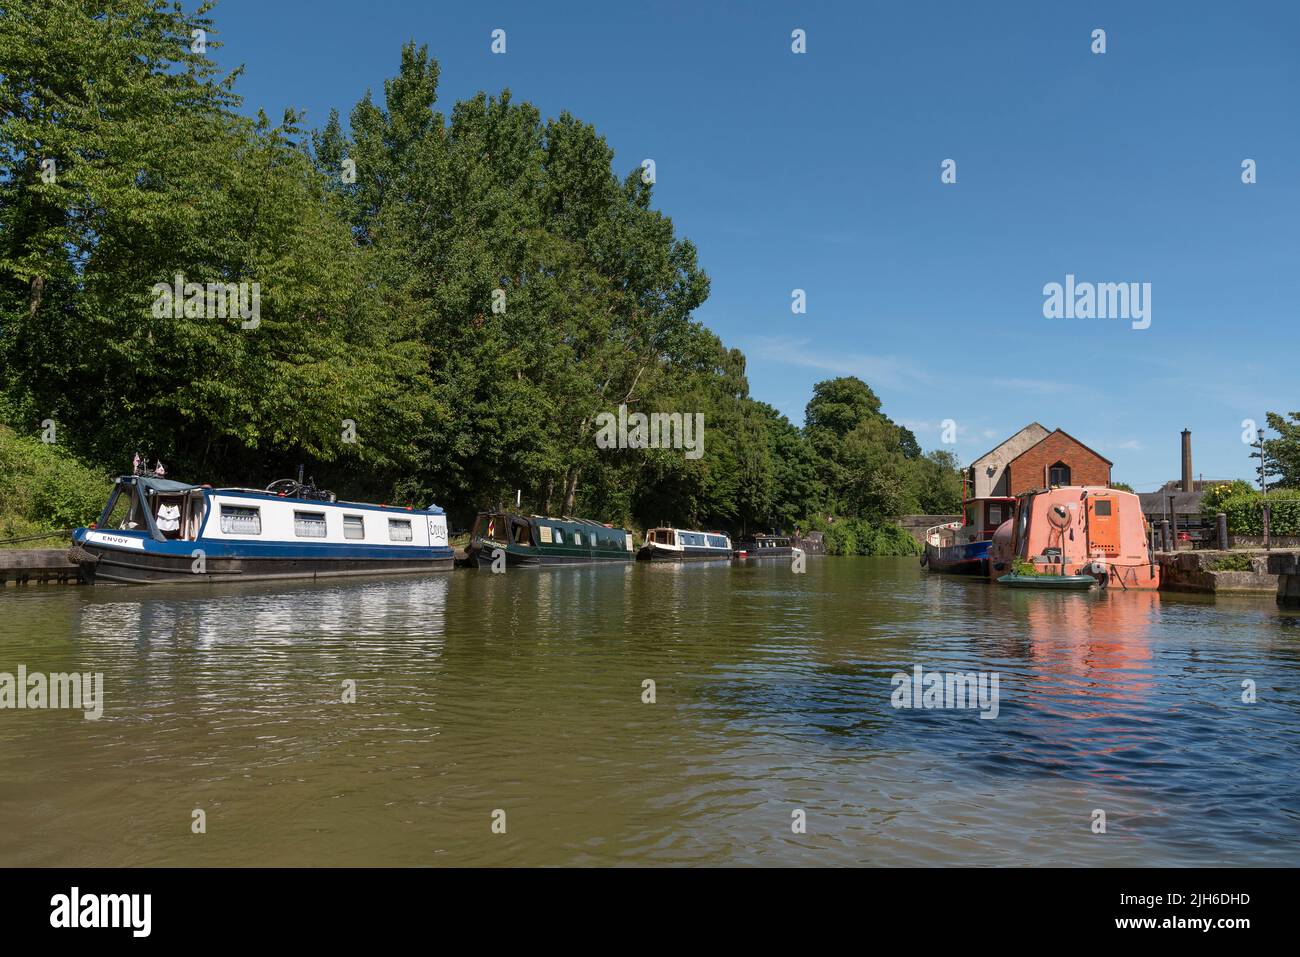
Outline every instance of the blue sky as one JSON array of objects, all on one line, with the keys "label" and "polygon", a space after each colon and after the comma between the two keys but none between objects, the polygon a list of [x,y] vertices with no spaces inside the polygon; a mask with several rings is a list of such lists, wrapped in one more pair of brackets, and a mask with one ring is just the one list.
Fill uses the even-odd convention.
[{"label": "blue sky", "polygon": [[[507,87],[551,116],[567,109],[605,134],[622,175],[650,157],[657,167],[656,203],[698,247],[713,290],[697,317],[748,357],[751,392],[800,423],[814,382],[836,375],[857,374],[878,391],[887,414],[913,428],[924,448],[939,448],[944,419],[957,422],[956,452],[964,464],[1032,420],[1064,429],[1115,461],[1114,478],[1146,491],[1179,474],[1179,431],[1193,431],[1195,471],[1212,478],[1250,475],[1241,420],[1300,408],[1300,61],[1291,44],[1300,27],[1300,5],[1287,3],[681,3],[257,2],[222,0],[215,11],[222,65],[247,67],[239,85],[248,111],[305,108],[308,126],[320,126],[333,106],[345,117],[359,98],[395,72],[404,40],[426,42],[441,64],[440,104]],[[1151,282],[1151,326],[1140,331],[1121,319],[1045,319],[1043,287],[1069,274],[1081,282]],[[491,30],[506,30],[507,53],[490,53]],[[806,30],[807,53],[791,53],[791,30]],[[1241,162],[1256,160],[1258,183],[1242,184]],[[939,181],[943,160],[956,160],[957,183]],[[795,288],[807,291],[807,314],[790,311]],[[1095,28],[1106,30],[1106,53],[1090,52]]]}]

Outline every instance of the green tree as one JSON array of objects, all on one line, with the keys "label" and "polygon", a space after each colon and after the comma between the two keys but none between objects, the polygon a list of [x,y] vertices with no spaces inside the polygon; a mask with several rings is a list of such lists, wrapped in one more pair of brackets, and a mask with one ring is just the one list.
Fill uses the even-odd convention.
[{"label": "green tree", "polygon": [[1269,464],[1276,478],[1275,483],[1278,488],[1300,489],[1300,412],[1280,413],[1268,412],[1267,419],[1269,428],[1278,434],[1277,438],[1264,440],[1265,452]]}]

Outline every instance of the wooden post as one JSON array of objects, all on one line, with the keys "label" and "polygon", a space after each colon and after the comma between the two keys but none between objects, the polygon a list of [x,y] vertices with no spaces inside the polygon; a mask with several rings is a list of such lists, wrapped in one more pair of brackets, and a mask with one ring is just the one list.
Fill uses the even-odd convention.
[{"label": "wooden post", "polygon": [[1263,505],[1262,514],[1263,546],[1266,550],[1270,550],[1271,546],[1270,531],[1270,521],[1271,517],[1269,504],[1267,502]]},{"label": "wooden post", "polygon": [[1230,546],[1227,529],[1226,513],[1220,512],[1216,514],[1217,526],[1218,547],[1222,550],[1228,550]]},{"label": "wooden post", "polygon": [[1161,551],[1171,551],[1170,544],[1170,522],[1166,519],[1161,521],[1160,526],[1160,530],[1162,547]]}]

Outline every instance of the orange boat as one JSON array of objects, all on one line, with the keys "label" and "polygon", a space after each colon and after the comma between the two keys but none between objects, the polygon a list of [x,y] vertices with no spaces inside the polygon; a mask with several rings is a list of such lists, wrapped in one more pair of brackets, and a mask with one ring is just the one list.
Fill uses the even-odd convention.
[{"label": "orange boat", "polygon": [[1092,575],[1103,585],[1129,589],[1159,589],[1160,571],[1151,552],[1149,528],[1136,494],[1103,486],[1062,486],[1020,494],[1014,518],[1002,524],[994,535],[989,554],[989,575],[995,580],[1013,572],[1015,560],[1032,563],[1041,574]]}]

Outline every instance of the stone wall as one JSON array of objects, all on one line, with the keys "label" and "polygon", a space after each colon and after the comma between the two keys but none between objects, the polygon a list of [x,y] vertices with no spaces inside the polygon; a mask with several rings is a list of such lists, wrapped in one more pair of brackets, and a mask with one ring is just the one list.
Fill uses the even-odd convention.
[{"label": "stone wall", "polygon": [[[1263,536],[1244,536],[1229,534],[1230,547],[1236,548],[1263,549]],[[1270,547],[1279,549],[1300,548],[1300,537],[1294,536],[1270,536]]]},{"label": "stone wall", "polygon": [[918,543],[923,544],[926,530],[931,527],[938,525],[961,521],[963,516],[959,514],[953,515],[911,515],[894,518],[893,522],[906,530]]},{"label": "stone wall", "polygon": [[1021,430],[1001,445],[973,462],[970,467],[973,481],[970,497],[1006,496],[1006,468],[1009,463],[1029,448],[1046,438],[1051,433],[1040,424],[1035,422]]},{"label": "stone wall", "polygon": [[1268,556],[1268,570],[1278,576],[1277,603],[1285,607],[1300,607],[1300,552],[1281,553],[1273,553]]},{"label": "stone wall", "polygon": [[1182,550],[1177,552],[1157,552],[1156,559],[1161,568],[1161,590],[1168,590],[1217,594],[1221,593],[1274,594],[1278,589],[1278,575],[1269,569],[1269,556],[1263,553],[1250,555],[1251,571],[1220,571],[1212,569],[1215,562],[1228,556],[1241,556],[1243,552],[1231,552],[1208,550]]},{"label": "stone wall", "polygon": [[792,538],[793,544],[801,549],[807,554],[825,554],[824,536],[822,532],[814,531],[801,536],[797,535]]}]

